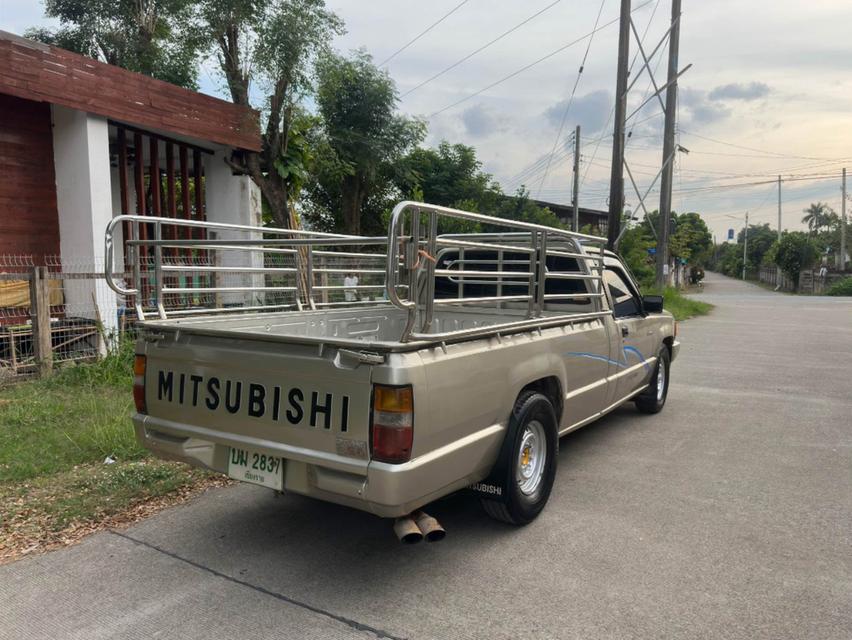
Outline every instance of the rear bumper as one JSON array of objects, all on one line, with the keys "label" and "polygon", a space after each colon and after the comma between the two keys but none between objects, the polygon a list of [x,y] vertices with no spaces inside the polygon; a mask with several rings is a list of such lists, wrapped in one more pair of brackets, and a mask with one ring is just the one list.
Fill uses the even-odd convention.
[{"label": "rear bumper", "polygon": [[233,446],[254,449],[284,458],[284,490],[366,511],[385,517],[394,517],[407,514],[429,502],[486,478],[497,457],[505,429],[502,425],[493,425],[443,447],[403,464],[388,464],[293,447],[281,443],[245,438],[190,425],[176,423],[136,413],[133,420],[139,442],[159,457],[183,462],[227,474],[229,449]]}]

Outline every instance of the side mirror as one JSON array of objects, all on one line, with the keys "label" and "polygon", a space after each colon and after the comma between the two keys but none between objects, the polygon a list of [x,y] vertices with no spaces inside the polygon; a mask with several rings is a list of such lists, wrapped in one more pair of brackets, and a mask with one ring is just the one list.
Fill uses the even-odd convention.
[{"label": "side mirror", "polygon": [[647,313],[659,313],[663,311],[663,296],[659,295],[647,295],[642,298],[644,311]]}]

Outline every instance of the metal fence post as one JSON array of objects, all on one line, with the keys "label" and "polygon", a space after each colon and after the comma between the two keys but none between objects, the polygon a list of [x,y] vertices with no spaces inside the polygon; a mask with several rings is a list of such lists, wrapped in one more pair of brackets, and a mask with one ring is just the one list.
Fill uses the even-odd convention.
[{"label": "metal fence post", "polygon": [[49,375],[53,368],[53,359],[51,337],[50,314],[50,291],[47,267],[35,265],[32,269],[30,280],[30,312],[33,336],[33,346],[35,359],[38,367],[39,376]]}]

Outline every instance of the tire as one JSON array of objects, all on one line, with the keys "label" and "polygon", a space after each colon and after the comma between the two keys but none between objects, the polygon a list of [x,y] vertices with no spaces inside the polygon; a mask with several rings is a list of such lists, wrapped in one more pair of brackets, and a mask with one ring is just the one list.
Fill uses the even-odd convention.
[{"label": "tire", "polygon": [[558,441],[556,416],[552,403],[541,393],[530,391],[521,394],[514,406],[501,453],[492,475],[506,490],[502,501],[483,499],[482,503],[487,514],[497,520],[515,525],[525,525],[533,521],[543,509],[549,498],[554,482],[557,466]]},{"label": "tire", "polygon": [[[667,347],[663,346],[658,355],[657,362],[654,373],[651,378],[648,388],[635,398],[634,402],[638,410],[643,413],[650,414],[660,413],[666,402],[670,378],[670,354]],[[662,374],[662,382],[660,377]]]}]

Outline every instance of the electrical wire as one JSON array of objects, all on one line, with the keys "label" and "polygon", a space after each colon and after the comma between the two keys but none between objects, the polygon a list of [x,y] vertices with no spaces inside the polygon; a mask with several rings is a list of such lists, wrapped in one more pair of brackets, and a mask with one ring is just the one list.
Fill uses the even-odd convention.
[{"label": "electrical wire", "polygon": [[556,0],[545,7],[514,26],[497,37],[473,51],[454,63],[419,84],[413,88],[402,94],[401,98],[404,98],[427,84],[442,76],[484,50],[515,31],[560,2],[562,0]]},{"label": "electrical wire", "polygon": [[[567,49],[591,37],[594,33],[588,33],[566,44],[509,74],[471,94],[428,115],[428,120],[473,98],[494,87],[499,85]],[[598,27],[597,32],[605,29],[617,23],[620,19],[616,18]],[[645,0],[647,1],[639,5],[632,10],[633,12],[637,11],[654,1],[652,0]]]},{"label": "electrical wire", "polygon": [[462,0],[462,1],[420,33],[415,37],[397,50],[391,55],[378,65],[378,67],[383,67],[394,58],[421,38],[445,20],[459,9],[471,0]]},{"label": "electrical wire", "polygon": [[[602,0],[600,4],[593,28],[592,35],[589,39],[569,98],[564,109],[557,134],[554,141],[550,154],[539,183],[538,191],[540,191],[547,177],[557,146],[562,135],[568,114],[573,103],[578,86],[587,61],[591,46],[594,40],[594,35],[599,25],[600,20],[606,0]],[[579,175],[574,178],[579,180]]]}]

